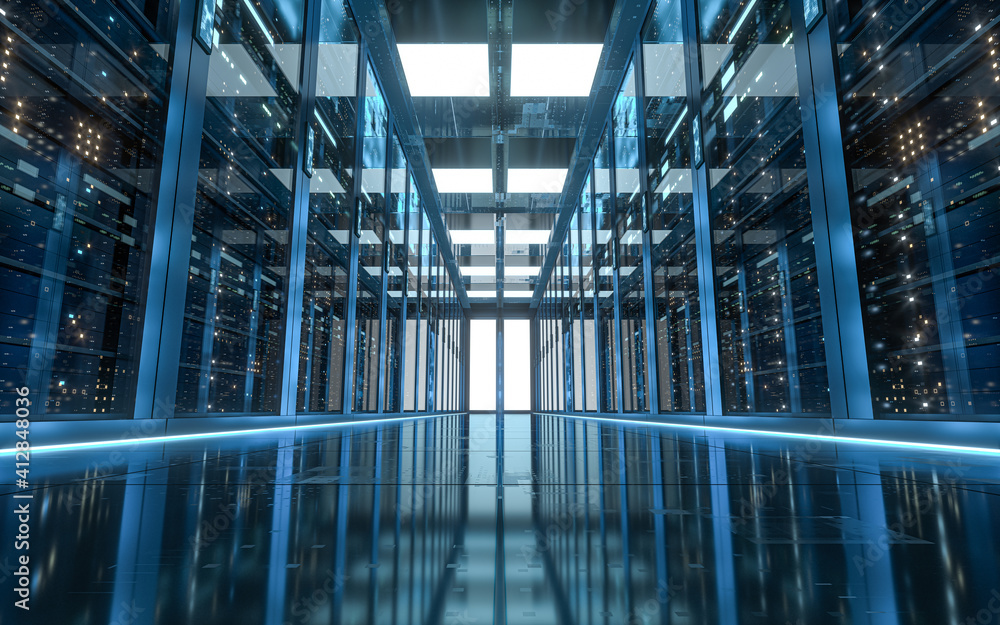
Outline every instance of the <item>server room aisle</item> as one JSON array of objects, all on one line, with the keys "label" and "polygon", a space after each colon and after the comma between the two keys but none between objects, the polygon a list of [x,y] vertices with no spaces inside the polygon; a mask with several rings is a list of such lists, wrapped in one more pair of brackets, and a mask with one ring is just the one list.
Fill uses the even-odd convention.
[{"label": "server room aisle", "polygon": [[[37,575],[28,619],[3,601],[0,620],[5,623],[157,624],[522,623],[954,624],[995,622],[1000,609],[1000,470],[995,456],[953,454],[886,446],[850,446],[805,439],[710,435],[686,430],[540,415],[505,414],[465,414],[375,425],[348,425],[284,434],[261,434],[34,453],[35,506],[30,553]],[[14,535],[15,487],[9,477],[3,488],[3,526]],[[2,572],[10,585],[17,564],[5,555]]]}]

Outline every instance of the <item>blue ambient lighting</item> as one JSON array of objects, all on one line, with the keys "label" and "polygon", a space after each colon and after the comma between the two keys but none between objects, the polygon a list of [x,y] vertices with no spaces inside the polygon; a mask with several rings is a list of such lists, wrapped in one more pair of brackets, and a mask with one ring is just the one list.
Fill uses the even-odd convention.
[{"label": "blue ambient lighting", "polygon": [[[31,447],[31,453],[87,449],[125,445],[131,445],[170,442],[228,436],[234,436],[295,430],[347,427],[366,425],[380,425],[388,423],[423,420],[463,413],[448,413],[442,414],[420,416],[416,415],[412,416],[365,420],[361,421],[347,421],[302,425],[297,425],[229,431],[211,432],[153,437],[135,438],[49,445]],[[14,454],[17,450],[13,448],[0,449],[0,456]]]},{"label": "blue ambient lighting", "polygon": [[728,432],[799,439],[819,440],[837,443],[851,443],[888,446],[930,450],[995,455],[1000,456],[1000,449],[967,446],[901,441],[855,437],[813,434],[807,434],[715,426],[611,418],[576,415],[555,415],[551,413],[537,413],[574,419],[598,421],[609,423],[675,428]]}]

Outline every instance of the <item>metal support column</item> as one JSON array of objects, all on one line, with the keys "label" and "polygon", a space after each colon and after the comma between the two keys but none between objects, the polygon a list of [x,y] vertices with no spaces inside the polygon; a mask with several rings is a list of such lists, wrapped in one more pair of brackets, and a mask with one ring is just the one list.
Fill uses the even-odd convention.
[{"label": "metal support column", "polygon": [[[399,358],[400,365],[397,375],[395,408],[394,412],[405,412],[406,350],[406,341],[409,297],[410,217],[410,193],[414,192],[410,187],[410,177],[406,169],[406,184],[404,198],[403,245],[403,264],[401,280],[401,294],[399,316],[397,330],[399,338],[398,342]],[[416,359],[411,365],[416,366]]]},{"label": "metal support column", "polygon": [[807,33],[802,3],[792,3],[791,7],[800,103],[803,119],[803,132],[814,237],[823,332],[831,402],[831,413],[834,418],[873,418],[868,362],[861,310],[862,306],[855,253],[849,191],[845,184],[847,179],[837,94],[836,64],[828,17],[821,18],[811,32]]},{"label": "metal support column", "polygon": [[388,268],[391,261],[390,249],[391,241],[388,236],[390,225],[388,216],[391,206],[392,141],[394,130],[391,122],[387,126],[385,151],[386,159],[384,170],[384,209],[382,215],[383,225],[381,275],[380,281],[381,287],[381,293],[379,313],[379,341],[377,369],[378,377],[375,387],[377,395],[376,400],[376,414],[383,414],[385,409],[385,391],[388,386],[386,382],[386,358],[388,354],[386,323],[388,303]]},{"label": "metal support column", "polygon": [[[617,159],[615,154],[616,144],[614,132],[609,130],[608,138],[609,184],[611,232],[608,244],[610,253],[608,257],[611,263],[612,275],[613,305],[613,313],[614,325],[611,336],[615,358],[616,394],[616,412],[620,414],[624,413],[623,358],[621,323],[620,263],[620,243],[618,233],[617,180]],[[608,127],[613,128],[613,116],[609,116]]]},{"label": "metal support column", "polygon": [[646,134],[645,111],[645,81],[644,60],[641,30],[636,43],[636,50],[634,54],[637,124],[639,137],[638,146],[642,203],[642,263],[645,312],[646,347],[644,356],[646,361],[646,392],[644,409],[651,414],[659,413],[658,359],[655,316],[656,312],[653,273],[653,262],[652,219],[649,213],[652,205],[649,195],[648,179],[644,172],[648,172],[645,138]]},{"label": "metal support column", "polygon": [[209,56],[193,39],[197,3],[181,3],[179,11],[173,57],[165,136],[150,247],[143,315],[142,338],[137,374],[137,387],[134,418],[166,418],[174,415],[182,339],[198,176],[198,168],[207,91]]},{"label": "metal support column", "polygon": [[470,411],[470,399],[471,369],[471,321],[463,312],[462,327],[462,390],[460,406],[460,410],[465,411]]},{"label": "metal support column", "polygon": [[[343,371],[344,375],[342,401],[342,412],[347,415],[353,412],[355,396],[355,375],[356,333],[357,289],[359,266],[359,239],[353,226],[349,238],[349,258],[345,322],[345,359]],[[367,56],[365,44],[360,41],[356,92],[358,96],[358,109],[357,124],[355,136],[359,138],[364,137],[364,103],[367,80],[366,60]],[[359,223],[360,217],[357,213],[362,210],[360,198],[362,175],[354,175],[352,224]],[[361,172],[363,161],[363,141],[358,140],[356,147],[354,172]]]},{"label": "metal support column", "polygon": [[[299,375],[302,316],[309,213],[310,177],[306,175],[307,169],[311,171],[313,155],[305,148],[311,143],[303,139],[297,154],[292,174],[293,203],[290,222],[289,263],[288,278],[284,295],[286,309],[282,369],[282,394],[279,411],[283,415],[294,415],[296,411],[297,392]],[[310,123],[315,102],[322,3],[316,0],[308,0],[306,4],[306,15],[302,49],[299,90],[300,98],[296,123],[296,136],[305,138],[311,127]],[[258,272],[262,263],[257,263]]]},{"label": "metal support column", "polygon": [[699,66],[697,9],[695,0],[685,0],[682,8],[688,100],[688,108],[692,117],[692,148],[694,225],[701,319],[702,348],[706,401],[706,415],[722,415],[722,402],[718,331],[716,320],[716,293],[712,254],[712,237],[709,177],[707,167],[703,161],[701,123],[702,89]]}]

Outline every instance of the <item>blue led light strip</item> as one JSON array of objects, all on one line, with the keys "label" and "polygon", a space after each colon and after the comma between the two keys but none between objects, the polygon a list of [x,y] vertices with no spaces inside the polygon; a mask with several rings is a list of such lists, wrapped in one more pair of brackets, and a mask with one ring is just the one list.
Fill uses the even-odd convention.
[{"label": "blue led light strip", "polygon": [[716,426],[649,421],[590,416],[546,413],[534,413],[542,415],[584,420],[598,421],[610,424],[618,424],[639,425],[649,427],[675,428],[726,432],[799,439],[821,440],[826,442],[890,446],[941,451],[971,453],[1000,456],[1000,449],[991,448],[877,439],[815,434],[808,434]]},{"label": "blue led light strip", "polygon": [[[449,413],[422,416],[418,415],[358,421],[343,421],[302,425],[295,425],[266,428],[201,433],[137,438],[127,438],[112,440],[33,446],[29,449],[32,453],[88,449],[114,446],[159,443],[210,438],[226,436],[235,436],[264,433],[325,428],[338,428],[422,420],[457,415],[466,413]],[[14,454],[17,450],[13,448],[0,449],[0,456]]]}]

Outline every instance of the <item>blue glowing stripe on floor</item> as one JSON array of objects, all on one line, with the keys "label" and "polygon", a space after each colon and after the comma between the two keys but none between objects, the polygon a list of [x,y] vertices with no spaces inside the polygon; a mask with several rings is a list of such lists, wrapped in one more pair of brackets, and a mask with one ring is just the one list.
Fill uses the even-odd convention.
[{"label": "blue glowing stripe on floor", "polygon": [[[228,436],[235,436],[264,433],[271,433],[284,431],[361,426],[422,420],[448,416],[460,415],[466,413],[449,413],[422,416],[418,415],[354,421],[343,421],[301,425],[293,425],[268,428],[199,433],[153,437],[127,438],[112,440],[59,444],[30,447],[30,453],[98,448],[125,445],[135,445],[153,443],[160,443]],[[11,455],[19,451],[13,448],[0,449],[0,456]]]},{"label": "blue glowing stripe on floor", "polygon": [[649,421],[578,415],[564,415],[548,413],[535,413],[542,415],[603,422],[610,424],[625,424],[658,427],[704,430],[790,438],[819,440],[838,443],[852,443],[932,450],[983,454],[1000,456],[1000,449],[955,445],[926,443],[816,434],[808,434],[729,427]]}]

